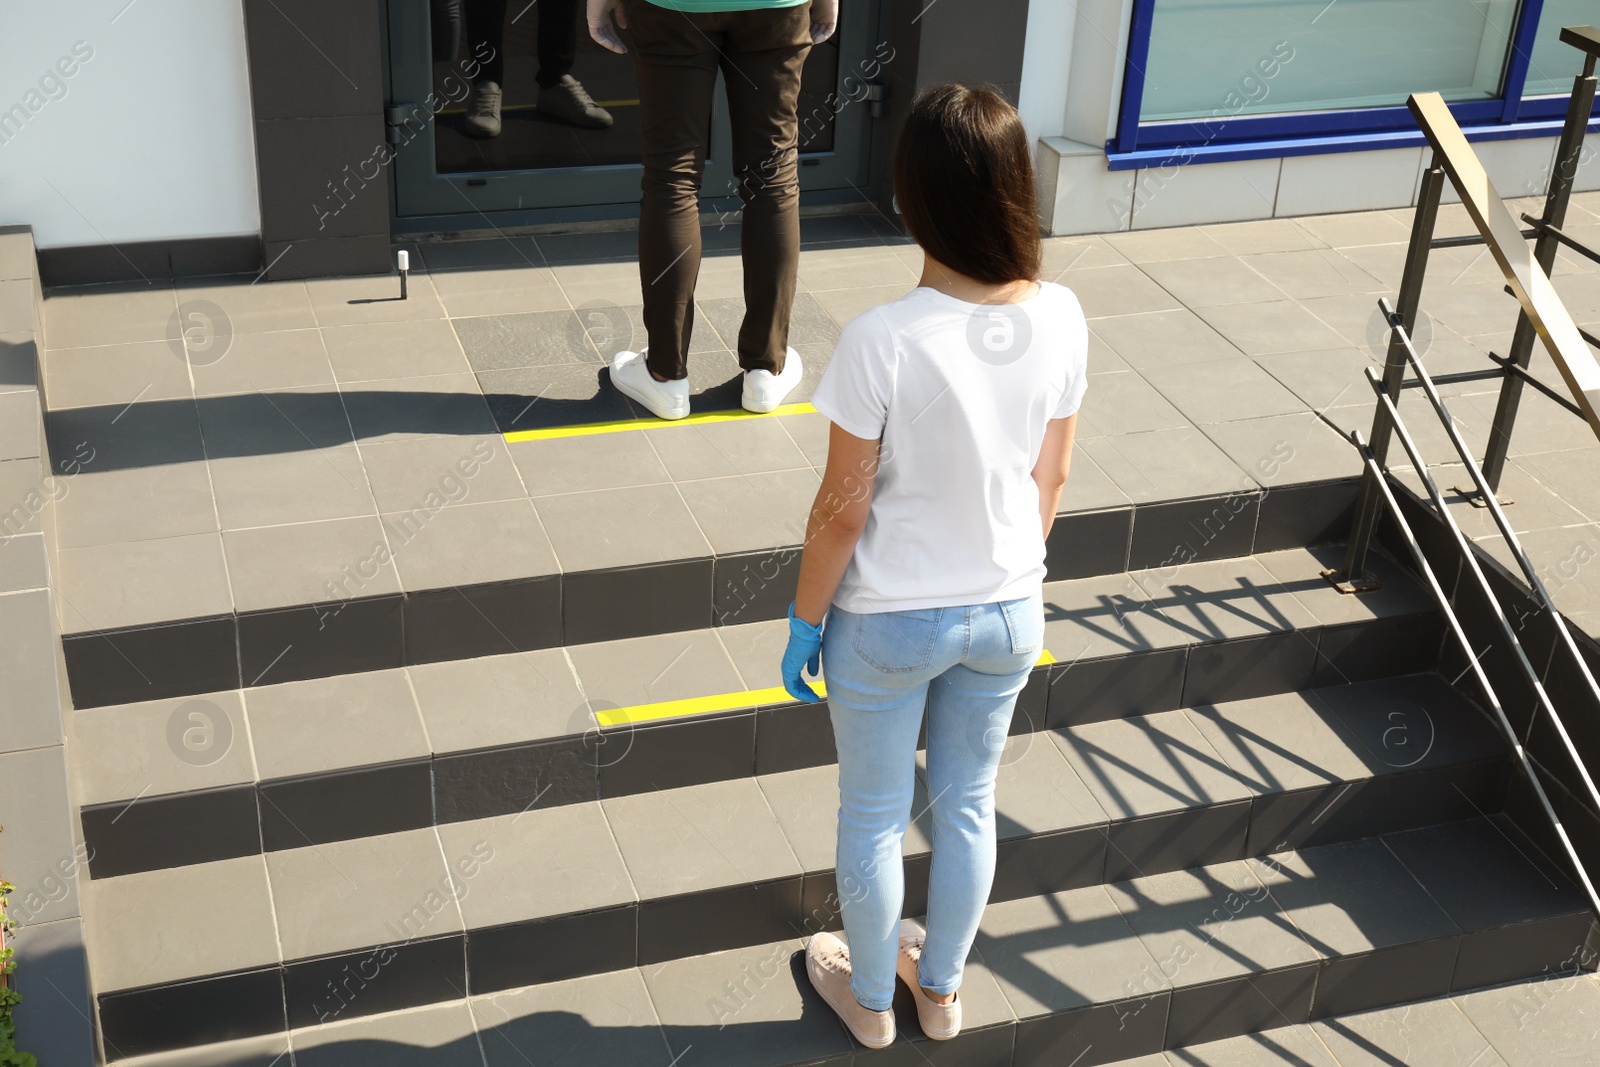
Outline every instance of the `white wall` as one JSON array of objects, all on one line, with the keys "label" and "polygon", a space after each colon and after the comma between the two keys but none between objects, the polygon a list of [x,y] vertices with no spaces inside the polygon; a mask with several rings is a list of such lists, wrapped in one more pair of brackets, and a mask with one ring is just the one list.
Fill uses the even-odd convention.
[{"label": "white wall", "polygon": [[242,5],[235,0],[0,0],[0,224],[31,223],[40,248],[258,233],[260,228]]},{"label": "white wall", "polygon": [[1061,135],[1063,131],[1073,37],[1076,23],[1075,5],[1057,0],[1034,0],[1029,6],[1018,112],[1032,140]]}]

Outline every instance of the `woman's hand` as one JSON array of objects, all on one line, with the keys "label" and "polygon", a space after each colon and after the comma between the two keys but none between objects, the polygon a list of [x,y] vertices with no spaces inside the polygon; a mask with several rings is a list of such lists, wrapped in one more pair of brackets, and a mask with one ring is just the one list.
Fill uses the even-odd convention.
[{"label": "woman's hand", "polygon": [[821,44],[830,38],[836,30],[838,16],[839,0],[811,0],[810,11],[811,41],[815,44]]},{"label": "woman's hand", "polygon": [[627,48],[618,32],[618,28],[626,28],[626,17],[621,5],[621,0],[587,0],[587,18],[590,35],[601,46],[615,53],[627,53]]},{"label": "woman's hand", "polygon": [[817,703],[822,698],[802,679],[802,669],[808,670],[814,678],[820,672],[820,654],[822,643],[822,626],[811,624],[795,616],[793,602],[788,613],[790,636],[782,660],[781,671],[784,687],[791,696],[806,703]]}]

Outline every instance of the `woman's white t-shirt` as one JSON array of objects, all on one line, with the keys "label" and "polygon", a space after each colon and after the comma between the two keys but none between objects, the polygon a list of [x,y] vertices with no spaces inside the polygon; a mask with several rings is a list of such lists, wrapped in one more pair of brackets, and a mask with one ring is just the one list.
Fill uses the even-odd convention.
[{"label": "woman's white t-shirt", "polygon": [[849,612],[870,613],[1006,601],[1034,594],[1045,577],[1045,553],[1037,485],[1032,479],[1048,421],[1076,414],[1086,389],[1088,331],[1083,311],[1070,289],[1043,282],[1035,295],[1015,304],[973,304],[925,287],[855,318],[845,328],[812,401],[817,410],[854,437],[881,440],[878,470],[866,524],[834,602]]}]

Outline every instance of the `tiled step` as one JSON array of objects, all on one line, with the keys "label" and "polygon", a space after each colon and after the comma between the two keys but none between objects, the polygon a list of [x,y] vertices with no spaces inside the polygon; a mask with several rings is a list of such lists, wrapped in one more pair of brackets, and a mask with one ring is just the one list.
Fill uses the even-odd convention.
[{"label": "tiled step", "polygon": [[[1581,894],[1506,822],[1492,816],[1030,896],[988,906],[963,983],[965,1031],[948,1045],[923,1038],[902,989],[896,1005],[900,1037],[870,1062],[1084,1067],[1131,1059],[1139,1067],[1256,1062],[1239,1049],[1205,1044],[1267,1030],[1296,1040],[1300,1023],[1537,976],[1593,970],[1592,919]],[[433,1004],[402,1012],[383,998],[395,964],[378,963],[325,988],[326,1012],[318,1019],[283,1017],[282,992],[263,980],[253,1012],[240,997],[221,998],[202,986],[106,997],[100,1008],[111,1062],[168,1047],[220,1040],[204,1063],[268,1063],[291,1049],[299,1067],[429,1064],[466,1067],[522,1064],[768,1067],[869,1062],[807,983],[800,955],[808,926],[760,944],[513,988],[443,990]],[[1161,1053],[1198,1045],[1199,1059]],[[156,1057],[127,1064],[156,1067]]]},{"label": "tiled step", "polygon": [[[130,1016],[168,1015],[201,997],[215,1019],[258,1029],[287,1003],[291,1027],[316,1022],[349,975],[366,975],[355,1015],[637,966],[839,927],[834,867],[837,769],[818,767],[633,795],[94,880],[84,896],[106,1032]],[[1504,746],[1484,716],[1435,676],[1413,676],[1029,733],[1010,738],[997,794],[1000,846],[993,901],[1006,901],[1461,818],[1501,808],[1509,767]],[[909,914],[924,908],[933,815],[921,788],[905,848]]]},{"label": "tiled step", "polygon": [[[706,471],[722,451],[762,454],[761,433],[781,437],[790,467],[636,486],[628,474],[644,460],[625,451],[601,464],[583,452],[617,447],[605,437],[510,445],[492,435],[404,439],[361,446],[342,441],[336,396],[222,397],[203,437],[212,449],[285,417],[275,406],[302,400],[291,425],[279,426],[281,455],[226,455],[201,464],[161,452],[172,444],[137,405],[117,426],[78,427],[78,410],[52,413],[52,449],[59,465],[89,447],[97,461],[67,476],[61,543],[63,640],[75,707],[93,707],[779,618],[793,595],[804,526],[823,460],[815,415],[787,416],[739,432],[687,467]],[[1126,492],[1085,458],[1050,537],[1048,561],[1052,581],[1276,551],[1344,536],[1355,485],[1346,479],[1171,500]],[[298,510],[307,495],[367,491],[385,496],[372,513],[329,518]],[[194,523],[225,523],[221,532],[175,533],[164,517],[202,501]],[[691,443],[707,429],[637,431],[611,436]],[[252,512],[235,520],[219,519],[229,501]],[[638,441],[650,464],[670,449]],[[115,455],[144,457],[130,469],[115,469]],[[533,478],[551,492],[530,499]]]},{"label": "tiled step", "polygon": [[[826,706],[800,706],[779,688],[778,666],[787,631],[781,620],[415,667],[75,712],[73,718],[74,770],[91,875],[102,877],[224,859],[829,764],[835,760]],[[1053,661],[1039,666],[1019,702],[1015,734],[1432,669],[1439,648],[1439,620],[1406,576],[1379,560],[1386,587],[1358,600],[1339,596],[1317,574],[1338,548],[1293,551],[1047,585],[1047,647]]]}]

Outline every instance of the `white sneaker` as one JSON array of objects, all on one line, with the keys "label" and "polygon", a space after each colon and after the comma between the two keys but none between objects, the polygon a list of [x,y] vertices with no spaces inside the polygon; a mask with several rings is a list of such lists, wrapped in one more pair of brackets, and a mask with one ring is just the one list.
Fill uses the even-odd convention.
[{"label": "white sneaker", "polygon": [[804,373],[800,357],[793,347],[788,347],[783,371],[776,375],[761,369],[745,371],[742,395],[742,407],[754,413],[769,413],[778,407],[786,396],[801,382]]},{"label": "white sneaker", "polygon": [[642,405],[658,417],[667,420],[679,420],[689,415],[689,384],[687,378],[664,382],[657,382],[647,368],[644,352],[621,351],[613,358],[610,365],[611,383],[626,396]]}]

